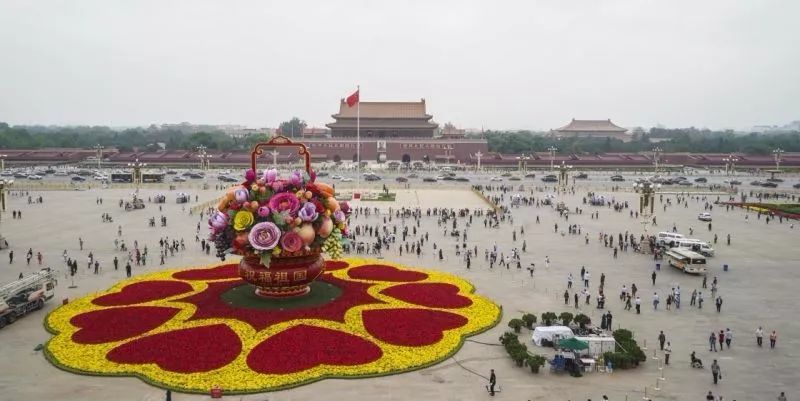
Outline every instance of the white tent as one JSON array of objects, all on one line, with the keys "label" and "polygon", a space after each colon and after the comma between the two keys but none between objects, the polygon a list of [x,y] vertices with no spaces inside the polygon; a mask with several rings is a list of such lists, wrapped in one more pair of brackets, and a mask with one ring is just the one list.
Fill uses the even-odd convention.
[{"label": "white tent", "polygon": [[606,352],[614,352],[616,343],[614,338],[610,336],[590,336],[586,337],[580,336],[576,336],[577,339],[587,342],[589,345],[589,349],[583,352],[590,354],[593,357],[597,357],[601,355]]},{"label": "white tent", "polygon": [[554,343],[555,341],[574,337],[572,330],[568,327],[564,326],[539,326],[534,329],[532,336],[532,340],[536,345],[541,346],[543,340],[547,340]]}]

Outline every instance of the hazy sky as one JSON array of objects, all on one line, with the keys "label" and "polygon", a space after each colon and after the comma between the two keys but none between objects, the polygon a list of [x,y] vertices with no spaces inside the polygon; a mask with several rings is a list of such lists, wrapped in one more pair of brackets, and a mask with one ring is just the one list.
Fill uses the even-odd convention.
[{"label": "hazy sky", "polygon": [[340,100],[361,85],[363,101],[415,100],[424,97],[436,121],[471,128],[555,128],[574,118],[610,119],[625,127],[654,125],[741,128],[757,124],[782,124],[800,117],[800,1],[716,0],[462,1],[161,1],[0,0],[0,120],[15,124],[82,124],[124,126],[182,122],[270,126],[295,115],[318,127],[331,121]]}]

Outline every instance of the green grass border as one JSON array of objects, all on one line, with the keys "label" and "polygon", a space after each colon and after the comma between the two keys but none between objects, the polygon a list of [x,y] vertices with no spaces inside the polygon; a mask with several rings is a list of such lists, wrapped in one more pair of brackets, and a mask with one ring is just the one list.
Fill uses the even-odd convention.
[{"label": "green grass border", "polygon": [[[427,368],[440,363],[454,356],[463,346],[467,338],[483,333],[496,327],[503,317],[503,307],[485,296],[484,298],[489,302],[497,306],[499,311],[495,320],[488,325],[475,331],[466,333],[460,336],[459,344],[446,355],[439,359],[421,365],[384,373],[351,375],[325,375],[293,383],[275,387],[268,387],[252,390],[223,390],[223,396],[232,395],[242,395],[264,393],[291,389],[326,379],[346,379],[350,380],[388,376],[411,372]],[[52,337],[44,344],[43,354],[48,361],[57,368],[67,372],[88,376],[107,377],[135,377],[152,386],[185,394],[210,394],[210,389],[203,391],[171,386],[134,372],[126,373],[106,373],[87,371],[70,367],[62,364],[58,360],[49,350],[49,345],[53,338]],[[44,327],[46,331],[56,336],[61,333],[49,325],[49,318],[51,314],[57,311],[60,307],[48,313],[43,322]],[[475,294],[476,287],[471,282],[456,275],[470,285],[469,294]]]}]

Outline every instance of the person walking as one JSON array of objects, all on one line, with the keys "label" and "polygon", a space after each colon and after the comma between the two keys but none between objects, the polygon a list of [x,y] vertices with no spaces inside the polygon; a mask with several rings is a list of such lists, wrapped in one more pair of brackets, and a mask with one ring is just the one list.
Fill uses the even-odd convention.
[{"label": "person walking", "polygon": [[777,398],[778,401],[787,401],[787,396],[786,398],[785,392],[781,392],[779,396]]},{"label": "person walking", "polygon": [[776,344],[777,338],[777,334],[775,330],[773,330],[769,337],[770,341],[770,348],[773,349],[774,349]]},{"label": "person walking", "polygon": [[717,384],[719,379],[721,379],[721,370],[719,365],[716,359],[714,359],[711,366],[711,370],[713,378],[713,384]]},{"label": "person walking", "polygon": [[9,250],[9,264],[13,264],[14,253],[12,249],[10,252]]},{"label": "person walking", "polygon": [[129,278],[131,277],[132,271],[131,265],[130,262],[127,262],[125,268],[126,272],[126,276]]},{"label": "person walking", "polygon": [[670,342],[667,342],[667,344],[665,348],[664,349],[665,361],[665,365],[669,365],[669,360],[671,352],[671,346]]},{"label": "person walking", "polygon": [[654,293],[652,302],[653,304],[654,310],[657,310],[658,305],[660,301],[659,302],[659,297],[657,293],[655,291]]},{"label": "person walking", "polygon": [[657,275],[655,271],[653,271],[651,275],[652,283],[652,285],[655,285]]},{"label": "person walking", "polygon": [[761,326],[759,326],[755,333],[758,347],[762,347],[763,345],[763,330]]},{"label": "person walking", "polygon": [[720,295],[716,299],[715,303],[718,314],[719,313],[721,312],[721,309],[723,301]]},{"label": "person walking", "polygon": [[115,256],[113,260],[114,268],[115,271],[119,269],[118,268],[119,261],[117,256]]},{"label": "person walking", "polygon": [[725,342],[727,346],[728,349],[730,349],[730,347],[732,340],[732,332],[730,328],[726,328],[725,337]]},{"label": "person walking", "polygon": [[640,314],[641,302],[641,300],[639,296],[637,296],[635,300],[636,313],[639,314]]},{"label": "person walking", "polygon": [[709,352],[717,352],[716,345],[716,337],[714,332],[712,331],[708,339],[709,343]]},{"label": "person walking", "polygon": [[660,333],[658,337],[658,339],[660,346],[660,350],[664,351],[664,346],[666,339],[666,337],[662,330]]},{"label": "person walking", "polygon": [[489,383],[489,392],[491,396],[494,396],[495,394],[496,377],[495,373],[493,369],[492,368],[490,372]]},{"label": "person walking", "polygon": [[718,335],[719,347],[719,351],[721,351],[724,349],[723,344],[724,346],[725,336],[724,331],[722,330],[720,330]]}]

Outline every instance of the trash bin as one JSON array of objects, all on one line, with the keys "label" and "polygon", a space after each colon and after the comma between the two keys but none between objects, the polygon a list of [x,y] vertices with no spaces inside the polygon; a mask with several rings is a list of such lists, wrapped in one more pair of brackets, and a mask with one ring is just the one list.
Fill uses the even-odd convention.
[{"label": "trash bin", "polygon": [[729,268],[728,264],[724,264],[723,266],[723,270],[727,272]]},{"label": "trash bin", "polygon": [[656,270],[660,271],[661,264],[660,263],[656,263]]}]

